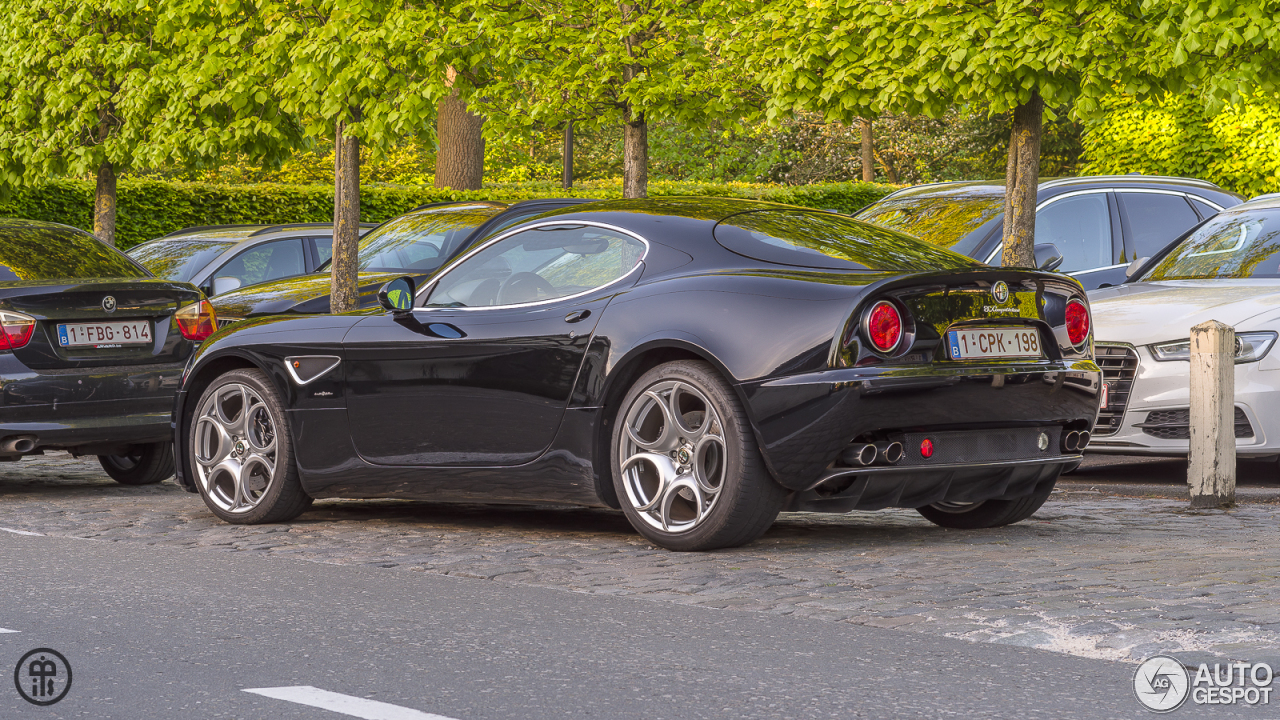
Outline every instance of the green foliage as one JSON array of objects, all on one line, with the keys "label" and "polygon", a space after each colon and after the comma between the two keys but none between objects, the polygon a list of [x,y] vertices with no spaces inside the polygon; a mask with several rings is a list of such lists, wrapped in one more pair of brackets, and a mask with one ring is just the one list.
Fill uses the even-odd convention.
[{"label": "green foliage", "polygon": [[844,121],[891,112],[940,117],[957,105],[985,106],[992,114],[1010,111],[1039,93],[1049,108],[1070,105],[1084,118],[1096,115],[1099,99],[1117,88],[1143,94],[1162,79],[1172,43],[1158,37],[1131,0],[906,0],[871,4],[846,0],[722,0],[751,11],[750,19],[725,40],[743,66],[760,68],[761,79],[770,94],[769,114],[777,118],[793,110],[821,112],[829,119]]},{"label": "green foliage", "polygon": [[1280,191],[1280,99],[1275,96],[1253,96],[1239,103],[1212,108],[1199,96],[1171,95],[1157,100],[1139,101],[1131,97],[1115,96],[1104,101],[1105,119],[1089,128],[1083,139],[1087,162],[1081,171],[1091,174],[1121,174],[1130,172],[1201,178],[1247,196]]},{"label": "green foliage", "polygon": [[[333,187],[321,185],[222,185],[130,179],[119,182],[118,247],[125,248],[188,226],[227,224],[264,224],[305,222],[330,222],[333,218]],[[569,192],[548,181],[489,186],[476,192],[424,187],[369,186],[362,189],[362,220],[380,222],[399,215],[423,203],[459,200],[494,200],[507,202],[542,197],[620,198],[622,193],[620,180],[582,182]],[[892,186],[863,183],[848,183],[796,186],[738,183],[657,182],[650,183],[650,195],[752,198],[851,213],[892,191]],[[92,227],[93,184],[82,180],[62,179],[16,191],[8,201],[0,202],[0,217],[16,217],[57,222],[84,228]]]}]

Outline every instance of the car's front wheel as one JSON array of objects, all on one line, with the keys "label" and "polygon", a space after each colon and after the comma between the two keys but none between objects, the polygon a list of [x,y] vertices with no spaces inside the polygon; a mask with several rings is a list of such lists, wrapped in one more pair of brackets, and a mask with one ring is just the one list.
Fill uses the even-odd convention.
[{"label": "car's front wheel", "polygon": [[124,485],[137,486],[158,483],[174,475],[174,461],[172,444],[167,442],[132,445],[123,454],[109,455],[99,455],[98,459],[105,472],[114,480]]},{"label": "car's front wheel", "polygon": [[1053,486],[1052,482],[1048,488],[1024,497],[1007,500],[989,500],[971,503],[949,502],[936,503],[916,509],[920,514],[932,522],[942,527],[958,529],[979,529],[996,527],[1017,523],[1030,517],[1038,511],[1051,494]]},{"label": "car's front wheel", "polygon": [[241,369],[229,372],[217,378],[201,395],[190,423],[188,442],[197,488],[210,510],[221,519],[235,524],[259,524],[292,520],[308,508],[312,501],[301,486],[296,467],[284,407],[275,388],[265,374],[258,370]]},{"label": "car's front wheel", "polygon": [[679,361],[659,365],[640,378],[623,399],[612,432],[612,472],[621,506],[635,530],[655,544],[672,550],[695,551],[742,545],[760,536],[776,519],[787,493],[772,480],[763,462],[745,412],[730,386],[705,362]]}]

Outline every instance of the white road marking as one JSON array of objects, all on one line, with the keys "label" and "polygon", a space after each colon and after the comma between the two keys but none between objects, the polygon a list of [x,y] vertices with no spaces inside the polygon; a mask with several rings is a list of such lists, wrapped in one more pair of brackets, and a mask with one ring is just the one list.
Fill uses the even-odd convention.
[{"label": "white road marking", "polygon": [[28,536],[44,536],[40,533],[34,532],[0,527],[0,531],[2,531],[14,534]]},{"label": "white road marking", "polygon": [[305,705],[368,720],[455,720],[447,717],[391,704],[328,691],[310,686],[283,687],[243,689],[246,692]]},{"label": "white road marking", "polygon": [[0,628],[0,634],[11,633],[20,633],[21,631],[3,628]]}]

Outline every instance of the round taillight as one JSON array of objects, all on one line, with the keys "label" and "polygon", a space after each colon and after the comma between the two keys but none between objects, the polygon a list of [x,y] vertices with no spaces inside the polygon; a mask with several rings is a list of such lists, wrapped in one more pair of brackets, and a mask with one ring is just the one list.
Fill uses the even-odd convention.
[{"label": "round taillight", "polygon": [[1088,310],[1084,304],[1078,300],[1074,299],[1067,303],[1065,314],[1066,326],[1069,340],[1074,347],[1083,344],[1089,335],[1090,327],[1090,318]]},{"label": "round taillight", "polygon": [[934,445],[931,439],[926,438],[921,442],[920,451],[921,456],[926,459],[931,458],[934,452]]},{"label": "round taillight", "polygon": [[889,301],[880,301],[873,306],[867,316],[866,329],[869,341],[874,348],[881,352],[890,352],[896,348],[902,339],[902,319],[898,309]]}]

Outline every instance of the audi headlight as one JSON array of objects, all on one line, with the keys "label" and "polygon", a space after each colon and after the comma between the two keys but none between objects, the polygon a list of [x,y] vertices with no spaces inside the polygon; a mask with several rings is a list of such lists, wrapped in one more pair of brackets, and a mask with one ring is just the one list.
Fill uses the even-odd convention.
[{"label": "audi headlight", "polygon": [[[1236,334],[1235,364],[1255,362],[1262,359],[1274,345],[1277,338],[1277,332],[1265,331]],[[1154,344],[1149,347],[1154,358],[1158,361],[1190,361],[1190,339]]]}]

